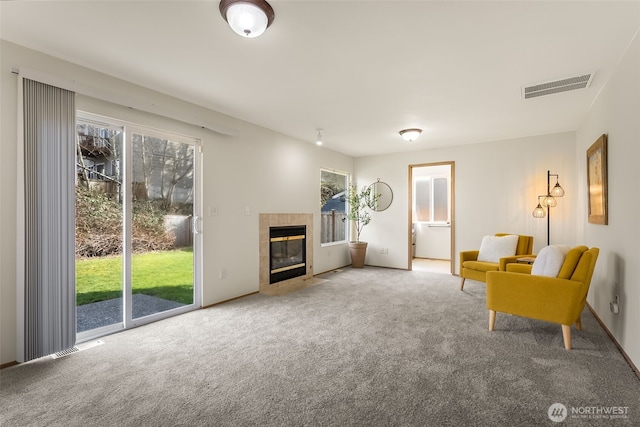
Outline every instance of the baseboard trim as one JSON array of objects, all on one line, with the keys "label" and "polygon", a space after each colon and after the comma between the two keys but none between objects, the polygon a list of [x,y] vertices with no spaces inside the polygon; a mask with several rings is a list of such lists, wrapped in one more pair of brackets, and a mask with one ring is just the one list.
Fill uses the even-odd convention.
[{"label": "baseboard trim", "polygon": [[593,308],[588,302],[586,305],[594,317],[598,322],[607,334],[619,351],[625,360],[629,365],[633,372],[637,377],[640,381],[640,372],[614,336],[613,335]]},{"label": "baseboard trim", "polygon": [[249,296],[254,295],[259,293],[259,291],[254,291],[256,292],[253,292],[236,297],[225,300],[211,304],[202,307],[202,309],[206,309],[209,308],[226,303],[243,298]]},{"label": "baseboard trim", "polygon": [[9,362],[2,364],[0,364],[0,370],[14,366],[20,364],[16,361],[11,361],[13,362]]}]

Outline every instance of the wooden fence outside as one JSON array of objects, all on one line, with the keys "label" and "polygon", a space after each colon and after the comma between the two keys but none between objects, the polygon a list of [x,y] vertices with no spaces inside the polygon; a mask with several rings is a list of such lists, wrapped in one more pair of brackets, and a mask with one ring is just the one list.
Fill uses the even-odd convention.
[{"label": "wooden fence outside", "polygon": [[174,248],[179,248],[192,246],[193,242],[193,234],[192,223],[193,217],[190,215],[187,216],[183,215],[165,215],[164,217],[165,231],[172,233],[175,237]]},{"label": "wooden fence outside", "polygon": [[328,212],[321,212],[321,243],[328,243],[336,241],[341,241],[346,239],[345,227],[348,222],[345,212],[338,212],[334,210]]}]

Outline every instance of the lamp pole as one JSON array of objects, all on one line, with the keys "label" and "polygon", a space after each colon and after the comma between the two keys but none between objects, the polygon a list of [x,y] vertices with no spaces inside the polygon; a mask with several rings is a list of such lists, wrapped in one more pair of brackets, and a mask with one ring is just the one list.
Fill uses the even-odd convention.
[{"label": "lamp pole", "polygon": [[[547,172],[547,192],[545,196],[539,195],[538,198],[538,204],[533,213],[534,218],[544,218],[546,215],[547,221],[547,246],[550,246],[550,217],[551,207],[555,207],[557,203],[555,197],[562,197],[566,193],[557,180],[552,190],[551,185],[551,176],[558,178],[558,174],[551,174],[550,169]],[[543,198],[542,203],[539,199]],[[546,206],[546,212],[544,209]]]},{"label": "lamp pole", "polygon": [[[547,204],[547,246],[551,245],[550,244],[550,216],[551,206]],[[547,172],[547,195],[550,195],[550,178],[551,174],[549,169]]]}]

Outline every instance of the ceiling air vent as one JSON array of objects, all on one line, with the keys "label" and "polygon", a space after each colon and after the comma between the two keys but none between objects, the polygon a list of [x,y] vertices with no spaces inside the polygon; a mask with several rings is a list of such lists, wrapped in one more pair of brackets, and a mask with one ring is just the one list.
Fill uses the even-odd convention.
[{"label": "ceiling air vent", "polygon": [[581,75],[550,82],[541,83],[522,88],[522,97],[525,99],[549,95],[562,92],[585,88],[589,87],[594,77],[595,73],[590,73]]}]

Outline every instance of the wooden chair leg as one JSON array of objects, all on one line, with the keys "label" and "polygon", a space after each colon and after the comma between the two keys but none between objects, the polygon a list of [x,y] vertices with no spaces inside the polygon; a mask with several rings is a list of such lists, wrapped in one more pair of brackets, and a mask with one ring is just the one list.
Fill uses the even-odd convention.
[{"label": "wooden chair leg", "polygon": [[489,331],[493,331],[494,329],[495,322],[496,316],[496,311],[493,310],[489,310]]},{"label": "wooden chair leg", "polygon": [[464,290],[463,289],[465,281],[465,278],[463,277],[462,276],[460,286],[460,290]]},{"label": "wooden chair leg", "polygon": [[575,324],[576,324],[576,329],[579,331],[583,330],[582,329],[581,317],[578,317],[578,318]]},{"label": "wooden chair leg", "polygon": [[563,325],[565,324],[561,325],[562,329],[564,343],[565,349],[570,350],[571,348],[571,329],[570,325]]}]

